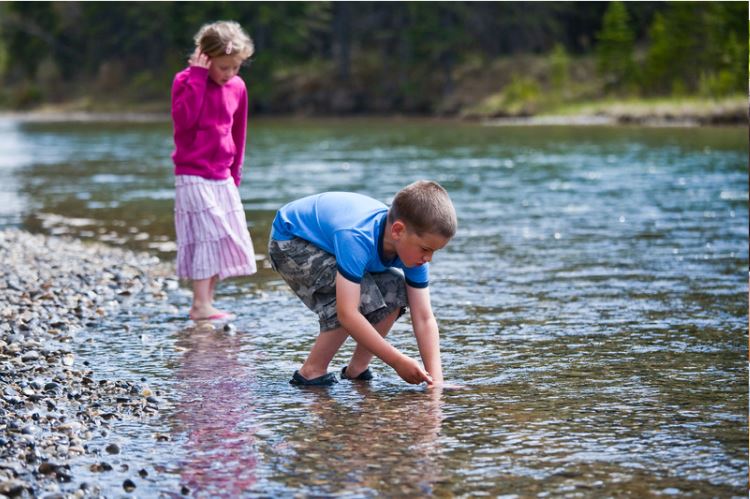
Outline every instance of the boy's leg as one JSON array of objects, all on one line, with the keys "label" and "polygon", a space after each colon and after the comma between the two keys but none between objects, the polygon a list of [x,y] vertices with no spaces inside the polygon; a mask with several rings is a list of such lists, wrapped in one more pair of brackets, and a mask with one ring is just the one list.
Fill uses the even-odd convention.
[{"label": "boy's leg", "polygon": [[[328,366],[335,355],[346,340],[350,334],[342,326],[333,330],[321,332],[318,336],[307,358],[298,372],[307,379],[312,379],[326,374]],[[374,355],[368,350],[358,344],[347,367],[347,376],[355,377],[367,368]],[[400,309],[396,309],[373,327],[383,338],[387,335],[400,313]]]},{"label": "boy's leg", "polygon": [[307,379],[311,379],[325,375],[329,364],[341,346],[350,334],[342,327],[331,330],[322,332],[318,336],[307,358],[302,366],[299,370],[300,374]]},{"label": "boy's leg", "polygon": [[[309,380],[314,379],[327,374],[327,366],[348,336],[348,332],[342,328],[336,318],[335,303],[335,291],[336,261],[334,256],[325,252],[311,243],[300,238],[284,241],[278,241],[270,238],[268,253],[272,266],[308,308],[319,315],[321,330],[307,358],[297,373]],[[321,314],[327,318],[321,319]]]},{"label": "boy's leg", "polygon": [[[370,351],[358,344],[357,344],[347,368],[345,372],[348,377],[355,378],[368,368],[369,364],[373,357],[373,355]],[[383,337],[387,335],[400,313],[400,309],[396,309],[375,325],[373,326],[379,334]]]},{"label": "boy's leg", "polygon": [[[401,273],[392,270],[380,273],[366,274],[362,281],[361,288],[361,295],[362,311],[382,337],[386,336],[408,303],[406,293],[404,278]],[[353,379],[366,370],[374,355],[363,347],[357,345],[350,361],[344,372],[345,376]]]}]

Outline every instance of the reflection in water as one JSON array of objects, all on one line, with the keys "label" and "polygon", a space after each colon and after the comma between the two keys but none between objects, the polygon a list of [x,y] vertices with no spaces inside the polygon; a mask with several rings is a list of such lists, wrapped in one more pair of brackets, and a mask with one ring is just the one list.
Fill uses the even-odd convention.
[{"label": "reflection in water", "polygon": [[176,423],[175,433],[185,433],[187,437],[185,448],[186,461],[181,464],[182,483],[197,494],[215,497],[236,497],[239,493],[252,487],[256,480],[256,458],[253,426],[248,421],[248,413],[253,405],[252,374],[250,367],[240,364],[237,359],[239,348],[236,336],[215,330],[209,323],[181,330],[178,334],[176,347],[185,351],[175,374],[178,380],[180,396],[174,416]]},{"label": "reflection in water", "polygon": [[397,496],[419,496],[432,493],[435,485],[441,478],[441,449],[438,441],[442,419],[442,394],[440,390],[414,391],[385,394],[372,390],[368,384],[352,383],[358,400],[339,400],[328,389],[306,389],[303,394],[305,407],[309,414],[302,425],[293,428],[283,436],[290,447],[280,464],[291,471],[285,481],[287,486],[304,493],[316,494],[347,493],[373,495],[384,491]]},{"label": "reflection in water", "polygon": [[[373,496],[384,491],[401,496],[417,496],[432,494],[437,483],[443,478],[441,460],[443,450],[439,443],[443,413],[443,394],[441,390],[380,391],[366,383],[341,382],[335,389],[300,389],[289,386],[284,378],[280,394],[258,385],[262,376],[249,361],[241,340],[248,338],[244,333],[236,336],[207,326],[185,328],[177,333],[175,348],[183,351],[175,369],[178,384],[172,431],[175,441],[184,439],[184,461],[178,464],[182,484],[199,497],[233,497],[256,494],[361,494]],[[276,416],[257,418],[258,405],[275,406]],[[284,410],[291,397],[294,401],[294,410]]]}]

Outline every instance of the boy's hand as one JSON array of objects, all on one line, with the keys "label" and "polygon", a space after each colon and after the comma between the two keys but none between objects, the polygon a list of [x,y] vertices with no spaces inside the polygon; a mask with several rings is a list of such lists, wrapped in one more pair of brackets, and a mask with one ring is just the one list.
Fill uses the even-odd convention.
[{"label": "boy's hand", "polygon": [[200,48],[197,46],[195,50],[191,56],[188,61],[190,66],[201,67],[207,69],[211,66],[211,60],[208,56],[201,52]]},{"label": "boy's hand", "polygon": [[453,384],[442,382],[444,383],[434,383],[426,387],[429,389],[447,391],[452,391],[463,390],[469,388],[465,385]]},{"label": "boy's hand", "polygon": [[419,384],[426,381],[430,386],[433,382],[431,376],[426,372],[416,360],[403,356],[395,366],[393,366],[400,377],[405,381],[411,384]]}]

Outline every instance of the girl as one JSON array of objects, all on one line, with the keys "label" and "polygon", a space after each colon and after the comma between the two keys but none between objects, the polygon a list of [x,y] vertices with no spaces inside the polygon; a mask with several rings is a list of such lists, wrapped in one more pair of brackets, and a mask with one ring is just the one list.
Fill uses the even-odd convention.
[{"label": "girl", "polygon": [[193,301],[189,314],[191,320],[231,320],[234,316],[213,306],[214,291],[218,280],[233,276],[250,275],[256,272],[254,252],[238,190],[241,179],[246,137],[248,99],[245,84],[237,74],[241,65],[254,51],[253,42],[237,23],[222,21],[203,26],[194,38],[196,47],[188,62],[190,66],[175,76],[172,88],[172,109],[175,149],[172,155],[176,177],[175,222],[177,241],[177,277],[193,280]]}]

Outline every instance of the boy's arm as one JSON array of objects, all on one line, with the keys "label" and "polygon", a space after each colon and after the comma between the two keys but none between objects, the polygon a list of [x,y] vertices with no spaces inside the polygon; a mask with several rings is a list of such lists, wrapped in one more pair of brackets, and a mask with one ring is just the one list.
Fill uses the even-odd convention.
[{"label": "boy's arm", "polygon": [[359,311],[360,293],[360,285],[345,278],[339,273],[336,278],[336,289],[337,311],[339,321],[342,325],[357,342],[376,356],[395,369],[401,378],[412,384],[418,384],[424,381],[431,384],[432,380],[426,371],[421,367],[417,361],[406,356],[386,341],[380,335]]},{"label": "boy's arm", "polygon": [[441,385],[444,381],[441,362],[438,326],[431,307],[429,288],[415,288],[408,285],[406,287],[411,318],[414,332],[422,360],[425,367],[431,376],[435,385]]}]

